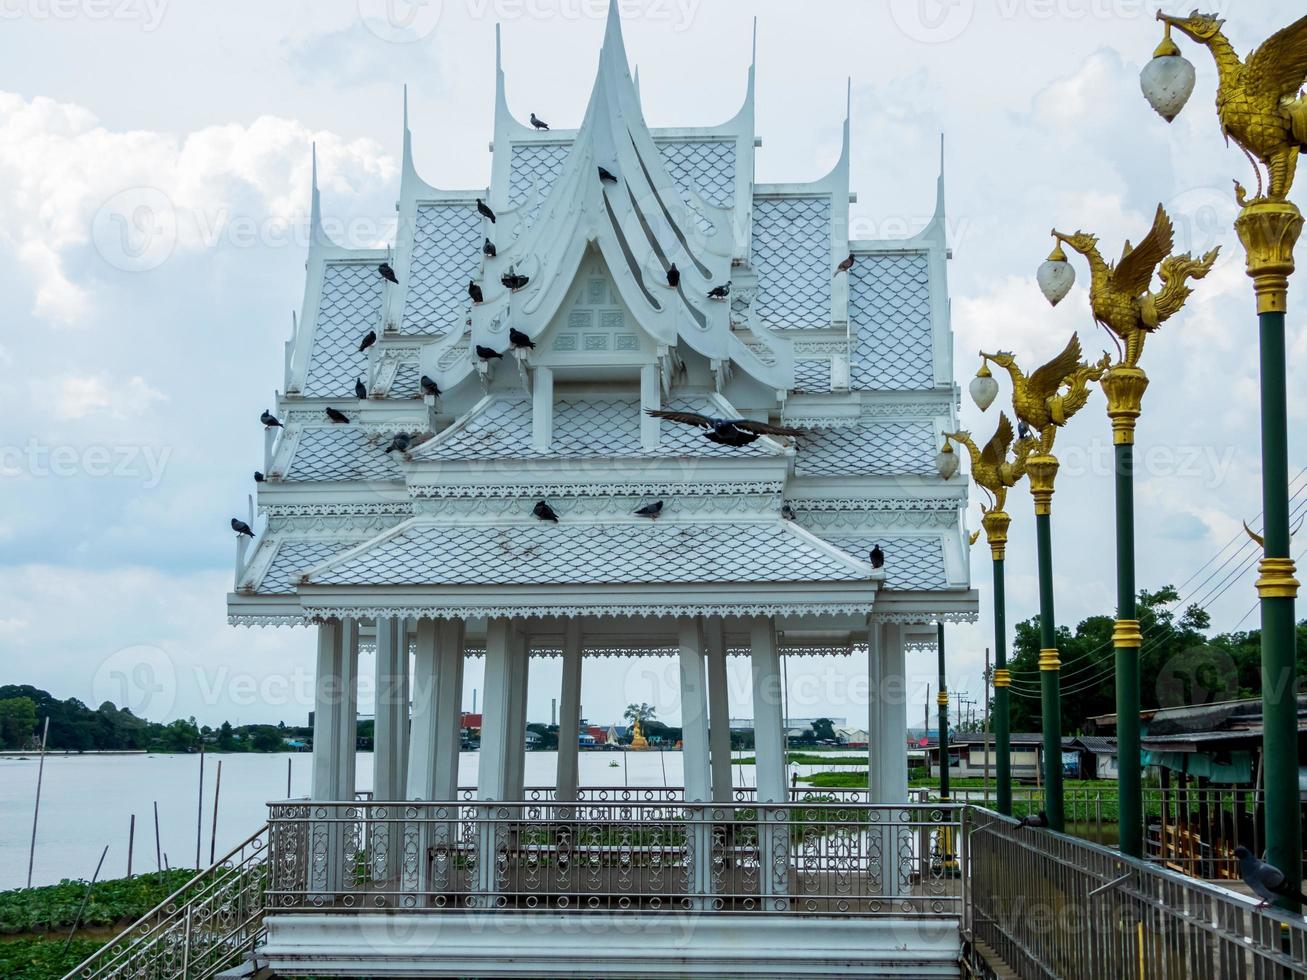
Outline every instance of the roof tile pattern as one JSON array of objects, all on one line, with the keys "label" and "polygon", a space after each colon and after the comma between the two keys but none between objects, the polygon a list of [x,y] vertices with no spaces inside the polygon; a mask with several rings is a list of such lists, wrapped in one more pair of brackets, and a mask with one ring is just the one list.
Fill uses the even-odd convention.
[{"label": "roof tile pattern", "polygon": [[832,371],[831,361],[827,359],[820,360],[796,360],[794,366],[794,390],[802,392],[827,392],[831,391]]},{"label": "roof tile pattern", "polygon": [[928,420],[884,422],[850,428],[836,428],[816,430],[799,439],[795,472],[801,476],[826,476],[851,474],[881,476],[901,474],[929,474],[935,471],[934,459],[936,452],[933,426]]},{"label": "roof tile pattern", "polygon": [[300,574],[355,546],[357,543],[292,540],[282,540],[277,544],[275,553],[257,588],[258,594],[291,594],[295,592]]},{"label": "roof tile pattern", "polygon": [[779,327],[814,328],[829,327],[831,322],[831,206],[829,196],[758,198],[754,204],[752,252],[758,283],[753,310],[765,323]]},{"label": "roof tile pattern", "polygon": [[368,355],[358,350],[361,340],[371,330],[379,330],[384,279],[378,274],[376,261],[329,262],[325,267],[308,371],[301,393],[307,397],[352,396],[355,380],[367,374]]},{"label": "roof tile pattern", "polygon": [[[718,446],[706,440],[702,429],[663,421],[659,448],[652,452],[642,449],[640,437],[640,408],[638,400],[630,399],[564,397],[555,401],[551,449],[544,451],[531,448],[532,410],[530,402],[520,399],[496,399],[446,441],[432,443],[430,450],[417,452],[418,457],[442,459],[494,458],[506,456],[540,458],[567,456],[583,458],[661,455],[671,456],[736,455],[770,455],[773,451],[760,441],[740,448]],[[678,400],[666,407],[709,414],[714,411],[701,400]]]},{"label": "roof tile pattern", "polygon": [[860,255],[851,273],[849,312],[852,330],[851,384],[855,389],[921,389],[934,387],[933,338],[931,315],[929,262],[925,253],[908,254]]},{"label": "roof tile pattern", "polygon": [[869,574],[828,553],[776,522],[699,523],[643,522],[636,524],[567,524],[565,511],[560,525],[537,522],[507,526],[418,525],[406,529],[354,556],[340,561],[312,577],[313,584],[444,585],[644,584],[668,582],[725,583],[811,581],[861,581]]},{"label": "roof tile pattern", "polygon": [[423,394],[420,387],[420,369],[418,364],[414,362],[407,362],[400,365],[388,393],[388,398],[405,399],[419,397]]},{"label": "roof tile pattern", "polygon": [[539,193],[534,210],[527,217],[527,223],[531,223],[554,183],[560,175],[572,148],[570,144],[548,144],[526,143],[513,145],[510,163],[509,190],[509,203],[515,206],[524,203],[531,195],[533,188],[538,187]]},{"label": "roof tile pattern", "polygon": [[658,145],[669,173],[681,188],[696,191],[705,201],[717,207],[728,208],[734,204],[736,175],[735,146],[734,141],[708,140],[689,140],[672,142],[659,142]]},{"label": "roof tile pattern", "polygon": [[404,314],[400,333],[439,336],[462,326],[465,317],[467,283],[479,271],[483,241],[480,217],[473,206],[461,204],[425,204],[417,208]]},{"label": "roof tile pattern", "polygon": [[383,451],[390,440],[359,426],[351,425],[303,427],[284,480],[298,482],[312,482],[357,480],[402,481],[402,474],[390,455]]},{"label": "roof tile pattern", "polygon": [[892,536],[854,535],[829,538],[830,542],[854,557],[867,561],[872,546],[879,543],[885,555],[886,588],[894,590],[940,590],[948,588],[948,583],[942,540],[939,536]]}]

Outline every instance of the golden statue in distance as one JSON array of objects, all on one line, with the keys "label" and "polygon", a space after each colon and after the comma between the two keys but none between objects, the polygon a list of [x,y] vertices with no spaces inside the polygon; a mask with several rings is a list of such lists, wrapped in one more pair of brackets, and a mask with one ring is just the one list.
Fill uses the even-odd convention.
[{"label": "golden statue in distance", "polygon": [[[1006,492],[1025,475],[1027,459],[1038,443],[1033,437],[1016,440],[1012,424],[1006,413],[1000,413],[998,426],[995,433],[982,449],[977,447],[969,432],[962,430],[944,434],[945,438],[966,447],[971,459],[970,475],[975,484],[984,491],[989,501],[988,506],[982,503],[982,512],[1003,511],[1005,507]],[[1015,442],[1015,456],[1009,460],[1009,451]]]}]

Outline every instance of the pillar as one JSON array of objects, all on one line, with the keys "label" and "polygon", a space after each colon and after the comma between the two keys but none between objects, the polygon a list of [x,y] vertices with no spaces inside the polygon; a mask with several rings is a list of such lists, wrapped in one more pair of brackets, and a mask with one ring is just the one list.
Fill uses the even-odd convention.
[{"label": "pillar", "polygon": [[527,698],[529,679],[529,637],[521,621],[515,621],[510,630],[511,692],[510,739],[507,746],[509,764],[507,790],[510,799],[524,800],[525,741],[527,717]]},{"label": "pillar", "polygon": [[712,858],[712,833],[706,808],[694,804],[709,801],[712,795],[708,737],[707,680],[704,653],[704,633],[702,617],[681,617],[678,622],[678,633],[684,779],[685,816],[687,821],[686,844],[686,889],[694,908],[705,908],[713,891],[711,878]]},{"label": "pillar", "polygon": [[346,810],[353,800],[356,732],[357,661],[357,623],[352,620],[333,620],[319,625],[315,695],[312,799],[325,805],[310,810],[315,819],[308,825],[305,845],[308,883],[311,890],[329,900],[344,887],[346,869],[351,867],[359,843],[352,836]]},{"label": "pillar", "polygon": [[760,854],[759,878],[763,909],[781,911],[788,908],[789,848],[789,810],[785,808],[767,808],[764,803],[788,803],[789,793],[786,777],[784,695],[774,621],[768,617],[755,617],[749,623],[754,711],[754,726]]},{"label": "pillar", "polygon": [[383,617],[376,620],[375,707],[374,738],[374,800],[383,802],[403,800],[406,794],[406,777],[409,735],[409,678],[406,623],[401,618]]},{"label": "pillar", "polygon": [[577,799],[578,782],[579,731],[581,683],[583,659],[581,625],[579,619],[569,618],[564,627],[561,697],[561,712],[558,725],[558,755],[555,796],[557,800],[571,802]]},{"label": "pillar", "polygon": [[705,622],[705,640],[707,663],[708,700],[710,717],[709,736],[712,794],[713,801],[723,803],[732,802],[731,739],[730,740],[728,681],[723,619],[719,616],[711,616]]},{"label": "pillar", "polygon": [[482,734],[478,762],[478,800],[486,802],[477,808],[475,870],[477,895],[472,904],[490,908],[503,880],[497,869],[501,856],[506,855],[508,844],[507,811],[498,803],[510,797],[510,744],[513,738],[512,725],[514,698],[512,623],[506,617],[494,617],[487,621]]},{"label": "pillar", "polygon": [[872,804],[896,808],[882,812],[882,819],[888,824],[874,845],[880,848],[880,893],[889,896],[908,891],[916,868],[917,852],[910,831],[891,826],[907,816],[908,774],[906,747],[907,716],[904,629],[903,625],[879,623],[871,626],[870,634],[876,638],[869,646],[872,700],[875,706],[869,717],[875,729],[869,729],[870,751],[869,799]]}]

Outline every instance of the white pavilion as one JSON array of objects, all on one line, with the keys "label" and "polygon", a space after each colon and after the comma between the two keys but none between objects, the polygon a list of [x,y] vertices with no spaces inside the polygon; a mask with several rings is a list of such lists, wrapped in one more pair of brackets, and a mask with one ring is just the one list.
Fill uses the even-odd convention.
[{"label": "white pavilion", "polygon": [[[976,617],[966,555],[964,480],[941,481],[935,455],[956,424],[942,172],[933,220],[912,239],[850,240],[849,123],[835,168],[810,183],[757,182],[753,66],[739,114],[719,126],[654,130],[645,125],[614,2],[589,103],[579,129],[535,130],[509,113],[502,63],[496,65],[495,128],[488,189],[439,190],[417,175],[405,108],[402,179],[393,248],[339,247],[323,233],[315,176],[305,296],[273,411],[285,428],[266,430],[264,472],[227,603],[233,625],[311,627],[318,635],[312,795],[272,805],[268,941],[258,954],[282,974],[408,976],[876,975],[911,956],[901,975],[957,975],[958,907],[936,858],[940,832],[908,800],[903,683],[909,651],[935,647],[935,623]],[[620,794],[577,785],[581,677],[592,657],[676,656],[680,672],[685,786]],[[871,683],[869,789],[798,799],[786,782],[782,662],[797,676],[807,655],[864,656]],[[529,798],[523,777],[527,681],[539,657],[562,657],[557,785]],[[726,657],[744,658],[752,674],[757,788],[732,787]],[[355,728],[359,651],[376,649],[375,771],[371,798],[355,795]],[[485,657],[483,724],[476,787],[457,785],[464,658]],[[704,430],[649,415],[667,409],[797,428],[805,434],[719,445]],[[535,516],[541,500],[558,515],[555,523]],[[634,512],[662,500],[656,519]],[[513,347],[510,328],[535,346]]]}]

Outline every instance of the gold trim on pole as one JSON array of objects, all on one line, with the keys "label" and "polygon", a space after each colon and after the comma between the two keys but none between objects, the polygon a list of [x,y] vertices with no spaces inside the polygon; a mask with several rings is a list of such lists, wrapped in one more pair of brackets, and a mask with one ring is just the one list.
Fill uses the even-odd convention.
[{"label": "gold trim on pole", "polygon": [[1006,668],[996,668],[994,672],[992,683],[995,688],[1006,687],[1010,686],[1011,680],[1010,671]]},{"label": "gold trim on pole", "polygon": [[1141,367],[1118,364],[1108,369],[1099,383],[1107,399],[1107,412],[1112,425],[1114,444],[1133,444],[1136,421],[1140,416],[1142,408],[1142,398],[1150,381]]},{"label": "gold trim on pole", "polygon": [[1246,273],[1253,280],[1258,313],[1287,311],[1288,278],[1295,268],[1293,250],[1303,226],[1304,219],[1298,208],[1290,201],[1260,200],[1246,205],[1235,220],[1235,229],[1246,252]]},{"label": "gold trim on pole", "polygon": [[947,692],[940,692],[937,696],[937,704],[941,707],[946,707],[949,703],[949,698]]},{"label": "gold trim on pole", "polygon": [[1260,575],[1256,583],[1258,593],[1261,598],[1296,598],[1300,582],[1295,577],[1296,566],[1293,559],[1285,557],[1264,557],[1259,564]]},{"label": "gold trim on pole", "polygon": [[1118,648],[1139,648],[1142,643],[1142,635],[1140,629],[1140,622],[1136,620],[1117,619],[1115,623],[1112,637],[1113,647]]},{"label": "gold trim on pole", "polygon": [[1061,665],[1058,648],[1042,648],[1039,653],[1039,659],[1038,663],[1040,671],[1058,671]]}]

